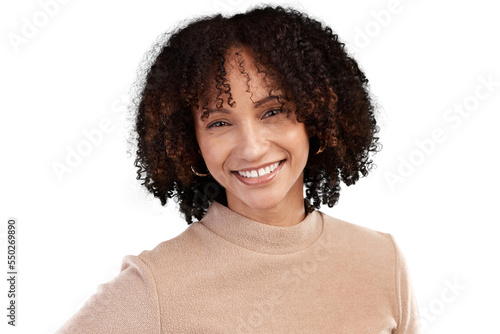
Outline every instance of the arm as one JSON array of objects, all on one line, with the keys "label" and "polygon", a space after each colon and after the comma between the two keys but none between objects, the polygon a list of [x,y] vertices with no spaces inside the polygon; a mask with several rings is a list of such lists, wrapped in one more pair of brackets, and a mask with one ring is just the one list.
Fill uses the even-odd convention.
[{"label": "arm", "polygon": [[160,319],[158,299],[154,277],[149,267],[139,256],[126,256],[123,260],[120,274],[113,280],[105,284],[99,285],[97,292],[87,301],[83,307],[58,330],[55,334],[75,334],[96,333],[105,334],[118,333],[122,334],[129,333],[160,333]]},{"label": "arm", "polygon": [[405,259],[401,251],[392,236],[390,236],[394,245],[396,254],[395,277],[395,285],[397,304],[399,312],[398,326],[394,333],[397,334],[419,334],[420,330],[418,310],[414,294]]}]

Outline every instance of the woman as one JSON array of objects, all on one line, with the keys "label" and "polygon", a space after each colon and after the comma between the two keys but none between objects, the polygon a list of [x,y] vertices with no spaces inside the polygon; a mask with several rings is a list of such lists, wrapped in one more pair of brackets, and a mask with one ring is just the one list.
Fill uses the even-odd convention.
[{"label": "woman", "polygon": [[176,200],[189,226],[180,235],[136,256],[125,256],[120,275],[103,286],[58,333],[418,333],[417,310],[404,259],[391,236],[336,219],[317,211],[322,203],[331,207],[338,201],[340,180],[349,186],[367,174],[371,166],[369,154],[377,151],[377,129],[365,76],[329,28],[299,12],[289,9],[266,7],[228,18],[219,15],[197,20],[173,33],[161,47],[147,73],[137,105],[136,121],[138,178],[164,205],[169,198]]}]

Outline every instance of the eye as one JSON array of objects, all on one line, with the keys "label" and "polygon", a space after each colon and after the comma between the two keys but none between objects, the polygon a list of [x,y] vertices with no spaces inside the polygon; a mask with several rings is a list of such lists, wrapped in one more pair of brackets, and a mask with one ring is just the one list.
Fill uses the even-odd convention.
[{"label": "eye", "polygon": [[214,122],[209,124],[207,127],[208,128],[221,127],[229,125],[227,122],[221,121],[216,121]]},{"label": "eye", "polygon": [[280,114],[283,111],[279,109],[273,109],[268,111],[264,114],[263,118],[266,118]]}]

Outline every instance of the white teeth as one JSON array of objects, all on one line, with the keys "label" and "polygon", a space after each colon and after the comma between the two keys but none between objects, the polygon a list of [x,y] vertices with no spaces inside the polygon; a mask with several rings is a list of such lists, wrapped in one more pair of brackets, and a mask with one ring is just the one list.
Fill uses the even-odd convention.
[{"label": "white teeth", "polygon": [[280,162],[278,162],[264,168],[260,168],[259,170],[243,171],[238,171],[239,174],[244,177],[249,178],[256,178],[261,177],[267,175],[271,173],[279,166]]}]

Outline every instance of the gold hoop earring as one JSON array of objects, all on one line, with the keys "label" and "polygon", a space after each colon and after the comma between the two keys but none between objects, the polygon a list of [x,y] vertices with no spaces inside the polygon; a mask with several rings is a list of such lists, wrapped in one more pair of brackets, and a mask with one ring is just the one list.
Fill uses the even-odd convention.
[{"label": "gold hoop earring", "polygon": [[317,152],[315,154],[317,155],[321,153],[325,150],[327,146],[327,142],[324,142],[319,148]]},{"label": "gold hoop earring", "polygon": [[205,174],[204,174],[197,172],[193,166],[191,166],[191,169],[194,174],[200,177],[205,177],[211,174],[209,173],[211,172],[209,172]]}]

